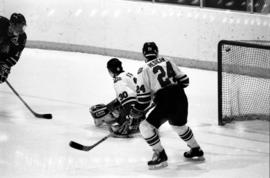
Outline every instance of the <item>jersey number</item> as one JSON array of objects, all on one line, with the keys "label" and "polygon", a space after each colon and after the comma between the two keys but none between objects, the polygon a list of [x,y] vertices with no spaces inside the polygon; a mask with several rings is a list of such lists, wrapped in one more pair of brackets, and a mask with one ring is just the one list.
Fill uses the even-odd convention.
[{"label": "jersey number", "polygon": [[144,85],[139,86],[137,85],[136,91],[139,95],[140,92],[145,93],[146,89],[145,89]]},{"label": "jersey number", "polygon": [[162,88],[163,87],[164,87],[171,84],[171,80],[170,79],[171,77],[173,81],[175,81],[175,77],[176,75],[170,62],[166,62],[166,69],[165,69],[161,66],[158,65],[153,68],[153,73],[156,74],[158,73],[157,79],[159,82]]},{"label": "jersey number", "polygon": [[120,101],[121,101],[126,98],[128,97],[128,93],[125,91],[119,94],[119,96]]}]

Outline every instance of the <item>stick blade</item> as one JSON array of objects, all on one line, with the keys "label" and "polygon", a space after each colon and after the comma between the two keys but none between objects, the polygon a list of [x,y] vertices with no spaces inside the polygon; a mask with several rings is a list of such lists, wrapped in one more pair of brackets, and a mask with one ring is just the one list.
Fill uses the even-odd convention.
[{"label": "stick blade", "polygon": [[52,119],[53,118],[52,114],[44,114],[43,117],[45,119]]},{"label": "stick blade", "polygon": [[35,114],[35,117],[39,118],[48,119],[52,119],[53,118],[52,114]]},{"label": "stick blade", "polygon": [[70,141],[69,146],[75,149],[84,151],[88,151],[92,149],[92,147],[90,146],[85,146],[73,141]]}]

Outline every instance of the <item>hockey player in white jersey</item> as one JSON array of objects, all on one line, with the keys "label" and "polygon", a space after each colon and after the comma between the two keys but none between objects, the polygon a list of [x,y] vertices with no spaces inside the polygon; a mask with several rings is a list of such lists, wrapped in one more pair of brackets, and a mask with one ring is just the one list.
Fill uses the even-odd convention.
[{"label": "hockey player in white jersey", "polygon": [[[94,119],[96,126],[100,126],[104,124],[109,127],[110,131],[113,132],[116,137],[129,137],[129,135],[137,131],[138,131],[139,122],[131,125],[133,121],[129,120],[128,116],[132,107],[136,102],[136,85],[137,79],[131,73],[123,71],[122,63],[119,59],[115,58],[111,58],[107,63],[107,68],[109,73],[113,79],[114,84],[114,88],[116,95],[116,99],[106,105],[102,104],[95,105],[90,108],[90,111]],[[143,119],[144,115],[139,119],[139,120]]]},{"label": "hockey player in white jersey", "polygon": [[160,141],[158,130],[161,125],[167,121],[177,133],[181,139],[185,141],[190,148],[190,151],[184,153],[185,158],[197,159],[202,160],[204,154],[194,137],[191,128],[186,125],[188,112],[188,101],[184,90],[189,84],[189,77],[179,69],[171,60],[158,56],[158,46],[153,42],[146,42],[143,46],[142,52],[146,60],[146,64],[138,70],[137,83],[137,102],[131,112],[130,117],[134,119],[140,118],[144,111],[152,101],[156,104],[154,108],[149,114],[147,118],[140,123],[140,132],[142,136],[154,152],[153,157],[148,163],[149,169],[155,169],[167,166],[167,155]]}]

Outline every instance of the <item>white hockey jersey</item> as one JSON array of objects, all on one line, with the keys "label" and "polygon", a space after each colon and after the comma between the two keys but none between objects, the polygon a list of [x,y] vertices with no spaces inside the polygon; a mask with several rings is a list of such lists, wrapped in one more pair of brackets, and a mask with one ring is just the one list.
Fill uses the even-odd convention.
[{"label": "white hockey jersey", "polygon": [[118,100],[121,104],[123,106],[131,102],[137,101],[136,100],[136,83],[137,79],[131,73],[127,72],[123,72],[118,75],[118,76],[114,78],[114,87],[116,94],[116,96]]},{"label": "white hockey jersey", "polygon": [[188,76],[181,71],[171,60],[163,58],[164,57],[160,57],[158,58],[150,61],[146,63],[143,67],[138,70],[137,81],[137,96],[138,104],[141,106],[140,109],[145,109],[150,103],[154,94],[159,90],[169,85],[176,84],[177,82],[181,82],[181,84],[185,87],[189,84],[189,80]]}]

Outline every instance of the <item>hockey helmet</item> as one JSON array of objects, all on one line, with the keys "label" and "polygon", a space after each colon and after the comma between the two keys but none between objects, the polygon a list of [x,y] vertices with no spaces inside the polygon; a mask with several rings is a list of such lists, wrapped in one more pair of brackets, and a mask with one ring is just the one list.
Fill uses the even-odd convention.
[{"label": "hockey helmet", "polygon": [[143,46],[143,47],[142,51],[144,56],[147,60],[148,61],[152,60],[156,58],[157,58],[158,54],[158,48],[156,44],[154,43],[156,42],[145,42]]},{"label": "hockey helmet", "polygon": [[26,25],[26,20],[24,16],[22,14],[18,13],[13,13],[10,18],[10,22],[16,25],[19,24]]},{"label": "hockey helmet", "polygon": [[24,33],[24,27],[26,26],[26,22],[25,18],[22,14],[18,13],[13,13],[10,18],[10,22],[11,30],[12,33],[19,34]]},{"label": "hockey helmet", "polygon": [[107,63],[107,69],[111,72],[116,75],[121,74],[119,73],[123,72],[122,62],[118,59],[117,58],[114,58],[110,59]]}]

